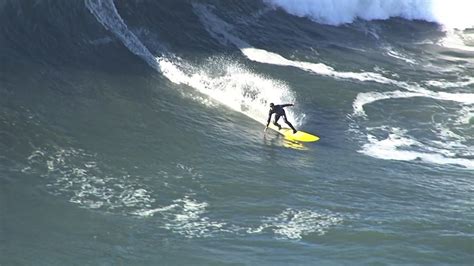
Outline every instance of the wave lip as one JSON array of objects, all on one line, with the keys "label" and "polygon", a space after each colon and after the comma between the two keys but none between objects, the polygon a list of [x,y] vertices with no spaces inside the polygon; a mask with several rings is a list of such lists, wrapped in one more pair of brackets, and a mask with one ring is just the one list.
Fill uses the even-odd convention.
[{"label": "wave lip", "polygon": [[152,54],[138,38],[128,27],[118,12],[112,0],[86,0],[85,3],[87,8],[106,29],[111,31],[131,52],[140,57],[152,67],[158,71],[161,71]]},{"label": "wave lip", "polygon": [[469,28],[474,26],[474,18],[471,13],[474,8],[474,2],[466,0],[464,1],[458,1],[454,4],[444,0],[435,0],[431,1],[423,0],[359,0],[348,1],[327,0],[263,0],[268,4],[276,8],[281,8],[290,14],[302,17],[307,17],[312,20],[319,23],[333,25],[337,25],[351,23],[357,19],[370,20],[385,20],[394,17],[399,17],[410,20],[424,20],[430,22],[434,22],[449,28],[455,28],[462,29]]}]

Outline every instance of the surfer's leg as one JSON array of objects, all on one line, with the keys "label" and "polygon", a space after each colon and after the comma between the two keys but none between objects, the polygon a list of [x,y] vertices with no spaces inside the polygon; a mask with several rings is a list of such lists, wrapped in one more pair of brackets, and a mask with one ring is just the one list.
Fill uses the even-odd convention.
[{"label": "surfer's leg", "polygon": [[281,125],[278,124],[278,121],[280,117],[280,115],[276,114],[275,115],[275,119],[273,124],[279,128],[279,131],[281,129]]},{"label": "surfer's leg", "polygon": [[285,122],[293,131],[293,133],[296,133],[297,131],[293,126],[287,119],[286,114],[283,116]]}]

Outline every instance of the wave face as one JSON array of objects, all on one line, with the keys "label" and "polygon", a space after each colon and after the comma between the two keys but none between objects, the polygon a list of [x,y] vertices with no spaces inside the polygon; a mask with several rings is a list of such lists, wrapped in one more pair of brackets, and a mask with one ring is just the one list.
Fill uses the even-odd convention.
[{"label": "wave face", "polygon": [[[193,265],[236,264],[272,265],[277,264],[306,265],[316,261],[326,264],[470,264],[474,259],[472,253],[474,142],[474,33],[469,2],[425,1],[296,1],[139,0],[28,1],[0,0],[0,236],[0,265],[61,264]],[[285,110],[288,118],[297,128],[322,137],[317,143],[304,144],[287,141],[275,132],[264,132],[270,102],[295,104]]]},{"label": "wave face", "polygon": [[288,0],[266,0],[269,4],[283,9],[291,14],[303,17],[307,17],[317,22],[325,24],[336,25],[354,22],[356,19],[371,20],[383,20],[395,17],[398,17],[410,20],[423,20],[438,23],[449,28],[457,28],[462,29],[474,27],[474,20],[470,12],[474,7],[473,1],[458,1],[454,4],[441,0],[368,0],[343,1],[331,0],[304,0],[300,1]]}]

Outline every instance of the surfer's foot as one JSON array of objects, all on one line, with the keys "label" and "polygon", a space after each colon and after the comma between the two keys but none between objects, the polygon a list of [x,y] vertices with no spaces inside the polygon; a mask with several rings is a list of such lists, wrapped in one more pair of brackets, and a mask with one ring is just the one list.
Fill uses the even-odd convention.
[{"label": "surfer's foot", "polygon": [[293,130],[293,134],[296,134],[297,132],[297,130]]}]

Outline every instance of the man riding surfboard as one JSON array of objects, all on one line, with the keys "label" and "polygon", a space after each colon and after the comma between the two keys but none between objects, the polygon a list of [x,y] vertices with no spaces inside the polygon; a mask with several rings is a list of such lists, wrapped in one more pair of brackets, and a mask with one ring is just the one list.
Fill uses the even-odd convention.
[{"label": "man riding surfboard", "polygon": [[275,118],[273,124],[278,127],[279,131],[281,129],[281,125],[277,123],[279,119],[282,115],[284,120],[284,121],[293,131],[294,135],[297,131],[293,126],[287,119],[285,111],[283,108],[286,107],[290,106],[294,106],[294,104],[289,104],[275,105],[274,103],[270,103],[270,108],[267,123],[264,131],[265,133],[270,123],[272,114],[276,113],[275,114]]}]

